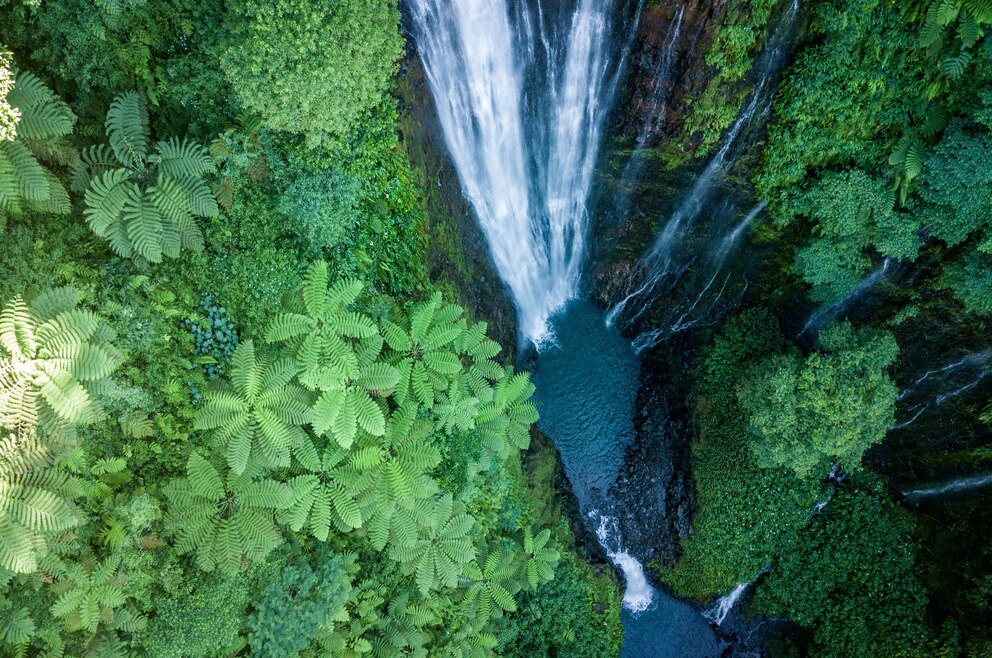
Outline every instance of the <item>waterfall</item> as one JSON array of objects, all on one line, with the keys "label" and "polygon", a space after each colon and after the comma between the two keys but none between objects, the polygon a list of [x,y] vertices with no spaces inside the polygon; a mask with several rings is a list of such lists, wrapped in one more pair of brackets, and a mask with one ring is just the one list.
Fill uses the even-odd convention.
[{"label": "waterfall", "polygon": [[746,582],[737,584],[730,593],[717,599],[710,607],[705,610],[704,616],[717,625],[721,625],[751,584]]},{"label": "waterfall", "polygon": [[590,519],[598,519],[596,534],[610,561],[622,571],[625,581],[625,590],[621,605],[631,612],[638,613],[648,609],[654,597],[654,589],[649,584],[642,564],[623,547],[619,530],[619,525],[617,517],[603,515],[595,510],[589,513]]},{"label": "waterfall", "polygon": [[655,345],[664,338],[694,326],[718,306],[731,277],[729,273],[722,277],[723,281],[714,296],[711,291],[723,272],[725,262],[743,234],[753,221],[768,205],[766,201],[761,201],[748,212],[743,219],[722,238],[711,252],[708,259],[707,270],[713,274],[685,310],[681,312],[674,321],[644,332],[637,336],[632,343],[637,354]]},{"label": "waterfall", "polygon": [[508,0],[410,0],[418,48],[436,104],[440,123],[464,192],[477,215],[498,272],[510,290],[517,308],[521,334],[538,345],[547,335],[547,318],[577,296],[589,219],[586,206],[604,126],[628,48],[610,49],[618,28],[616,0],[576,0],[571,8],[545,10],[539,1],[531,7]]},{"label": "waterfall", "polygon": [[[794,0],[780,18],[757,65],[756,85],[733,124],[723,136],[720,147],[673,212],[655,241],[639,262],[628,285],[628,294],[610,309],[606,320],[611,324],[622,322],[623,327],[632,325],[661,291],[672,290],[690,265],[679,252],[715,191],[734,161],[730,156],[734,146],[745,128],[752,125],[756,117],[763,117],[769,112],[775,89],[774,80],[785,61],[786,47],[798,10],[798,1]],[[683,328],[680,324],[687,316],[683,316],[667,327],[659,327],[641,336],[638,342],[642,349]],[[631,317],[624,317],[628,306],[638,300],[640,310]],[[714,267],[723,265],[711,260],[709,270],[715,277],[719,272]],[[633,283],[635,277],[640,278],[640,285]],[[708,291],[712,283],[702,286]]]},{"label": "waterfall", "polygon": [[663,49],[657,65],[652,72],[652,81],[649,91],[649,97],[651,105],[650,111],[645,115],[641,130],[636,143],[635,156],[639,153],[647,144],[654,132],[666,120],[668,105],[672,92],[671,83],[671,69],[674,59],[674,50],[679,38],[685,13],[686,5],[680,5],[670,24]]},{"label": "waterfall", "polygon": [[959,493],[992,485],[992,473],[988,474],[959,478],[929,487],[919,488],[901,492],[904,497],[911,501],[954,493]]},{"label": "waterfall", "polygon": [[663,48],[656,64],[650,69],[651,81],[648,91],[648,100],[650,106],[644,115],[641,127],[632,152],[619,177],[619,191],[610,215],[621,219],[628,214],[630,207],[630,192],[641,177],[646,164],[645,151],[656,132],[665,122],[672,91],[671,69],[674,62],[675,49],[680,36],[686,8],[684,4],[679,6],[668,26],[668,31],[663,42]]},{"label": "waterfall", "polygon": [[849,294],[838,302],[816,309],[810,316],[798,335],[800,337],[810,332],[815,332],[834,319],[838,317],[856,301],[885,277],[891,264],[890,258],[886,257],[883,261],[882,266],[865,276]]},{"label": "waterfall", "polygon": [[[904,410],[908,418],[892,427],[889,431],[901,430],[913,424],[927,411],[963,394],[979,385],[992,372],[986,367],[992,356],[992,349],[968,354],[953,362],[927,371],[910,385],[903,389],[898,397],[897,403],[913,396],[918,402]],[[950,383],[959,372],[969,370],[974,373],[970,379],[963,382],[960,378],[951,388],[938,393],[934,389],[934,383]],[[922,389],[923,396],[918,393]]]}]

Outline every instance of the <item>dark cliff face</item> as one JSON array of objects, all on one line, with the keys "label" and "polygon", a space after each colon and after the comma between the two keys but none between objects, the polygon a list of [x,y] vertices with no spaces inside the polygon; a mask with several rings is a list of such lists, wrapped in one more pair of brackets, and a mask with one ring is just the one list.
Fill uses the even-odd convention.
[{"label": "dark cliff face", "polygon": [[446,146],[429,85],[412,39],[408,38],[408,52],[402,66],[398,88],[402,119],[401,130],[402,142],[414,170],[421,179],[427,210],[427,260],[431,279],[444,288],[447,294],[453,294],[475,320],[485,320],[489,325],[489,335],[504,346],[504,354],[513,357],[517,340],[516,313],[511,299],[492,262],[485,239],[472,208],[463,195],[457,173]]},{"label": "dark cliff face", "polygon": [[[629,83],[619,101],[618,123],[619,133],[636,141],[647,126],[644,146],[654,146],[661,140],[683,140],[682,123],[687,99],[700,94],[712,76],[712,72],[705,64],[704,55],[730,0],[690,0],[686,2],[674,2],[647,8],[643,11],[632,55]],[[656,120],[659,113],[664,115],[661,120]]]},{"label": "dark cliff face", "polygon": [[[684,124],[690,101],[701,96],[716,72],[705,63],[705,54],[730,0],[689,0],[648,7],[643,11],[631,52],[626,82],[618,97],[612,126],[601,154],[593,197],[590,202],[594,217],[586,285],[593,299],[603,306],[624,297],[623,290],[639,256],[654,239],[659,221],[668,215],[688,179],[702,163],[686,155],[698,136],[686,134]],[[680,167],[672,169],[673,149],[678,151]]]}]

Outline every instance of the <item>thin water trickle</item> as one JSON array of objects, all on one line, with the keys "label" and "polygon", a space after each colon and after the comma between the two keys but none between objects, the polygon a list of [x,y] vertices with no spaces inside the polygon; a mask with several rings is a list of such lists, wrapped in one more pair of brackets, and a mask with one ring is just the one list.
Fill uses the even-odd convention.
[{"label": "thin water trickle", "polygon": [[[767,115],[776,88],[775,81],[786,59],[786,44],[791,36],[799,2],[795,0],[780,18],[756,67],[758,82],[735,121],[723,136],[719,148],[665,224],[652,245],[638,263],[627,288],[627,294],[608,311],[607,322],[629,328],[661,293],[674,289],[689,266],[681,250],[734,161],[731,155],[739,137],[744,130]],[[667,327],[656,327],[642,334],[638,341],[645,349],[677,331],[695,325],[698,320],[687,323],[685,313],[674,317]],[[711,272],[701,294],[707,293],[717,280],[724,259],[710,259],[707,271]],[[639,310],[631,313],[627,309],[636,302]],[[690,306],[694,313],[699,305],[698,300]],[[735,235],[732,229],[727,237]]]},{"label": "thin water trickle", "polygon": [[992,473],[959,478],[932,486],[909,490],[902,492],[906,499],[914,501],[970,491],[986,487],[992,486]]},{"label": "thin water trickle", "polygon": [[810,332],[814,334],[820,329],[833,320],[838,318],[853,304],[887,276],[892,260],[886,256],[881,266],[864,277],[852,291],[842,299],[832,304],[815,309],[799,333],[798,338]]},{"label": "thin water trickle", "polygon": [[[964,394],[979,386],[992,372],[987,366],[992,357],[992,349],[969,353],[951,363],[926,371],[900,392],[896,402],[912,401],[916,402],[901,412],[906,419],[893,426],[889,431],[896,431],[911,426],[929,410],[939,407],[948,401]],[[961,376],[970,374],[970,378],[965,380]]]},{"label": "thin water trickle", "polygon": [[716,600],[704,613],[709,620],[718,625],[722,625],[729,614],[737,604],[750,585],[750,583],[738,583],[730,593]]}]

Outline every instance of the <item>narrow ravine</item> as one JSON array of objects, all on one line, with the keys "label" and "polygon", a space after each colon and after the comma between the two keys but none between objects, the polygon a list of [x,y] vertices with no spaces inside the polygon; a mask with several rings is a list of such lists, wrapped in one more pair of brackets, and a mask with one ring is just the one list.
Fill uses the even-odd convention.
[{"label": "narrow ravine", "polygon": [[[514,3],[503,0],[411,0],[415,40],[435,102],[442,131],[464,194],[477,215],[496,269],[514,298],[523,344],[536,348],[535,381],[543,432],[554,441],[579,504],[579,513],[603,552],[623,576],[624,656],[717,657],[729,646],[717,630],[727,612],[705,614],[651,583],[644,565],[651,556],[634,550],[624,533],[641,534],[638,525],[658,522],[649,515],[630,523],[623,482],[652,480],[654,463],[626,463],[634,436],[642,352],[716,313],[733,274],[724,270],[728,257],[765,206],[726,196],[720,185],[739,154],[742,135],[751,133],[767,114],[799,4],[787,5],[754,68],[754,89],[708,165],[691,181],[673,215],[659,224],[659,234],[628,281],[629,290],[605,312],[583,299],[582,276],[587,265],[591,217],[587,206],[607,122],[630,55],[630,34],[634,33],[643,6],[612,0]],[[641,154],[667,111],[672,91],[667,78],[685,10],[676,10],[651,94],[652,104],[623,177],[628,187],[645,174]],[[674,292],[680,296],[668,323],[654,324],[641,317]],[[691,252],[685,244],[699,222],[706,222],[705,243]],[[697,275],[682,280],[692,265]]]}]

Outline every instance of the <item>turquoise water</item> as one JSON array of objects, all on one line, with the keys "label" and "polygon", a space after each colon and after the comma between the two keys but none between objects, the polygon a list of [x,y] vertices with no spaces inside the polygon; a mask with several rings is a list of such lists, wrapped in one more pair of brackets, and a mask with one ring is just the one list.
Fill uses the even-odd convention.
[{"label": "turquoise water", "polygon": [[[586,301],[574,301],[551,319],[553,341],[539,352],[534,380],[541,419],[538,427],[555,442],[586,523],[599,538],[605,553],[624,575],[626,586],[622,619],[625,631],[623,655],[628,658],[716,658],[725,647],[700,612],[653,587],[646,579],[640,559],[628,551],[616,523],[609,522],[624,505],[623,492],[614,487],[628,448],[636,437],[634,421],[641,366],[630,345],[615,329],[606,326],[604,313]],[[658,519],[644,518],[642,524],[658,523]]]}]

